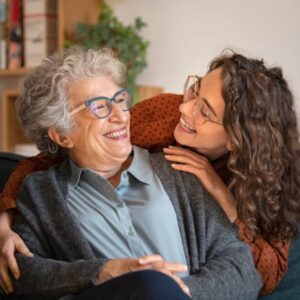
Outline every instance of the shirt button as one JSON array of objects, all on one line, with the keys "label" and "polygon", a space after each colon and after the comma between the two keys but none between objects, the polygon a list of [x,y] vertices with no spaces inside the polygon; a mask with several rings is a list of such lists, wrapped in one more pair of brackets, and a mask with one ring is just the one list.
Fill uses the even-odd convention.
[{"label": "shirt button", "polygon": [[123,203],[119,203],[117,206],[118,208],[122,208],[123,207]]},{"label": "shirt button", "polygon": [[131,231],[127,234],[130,236],[134,236],[135,235],[133,231]]}]

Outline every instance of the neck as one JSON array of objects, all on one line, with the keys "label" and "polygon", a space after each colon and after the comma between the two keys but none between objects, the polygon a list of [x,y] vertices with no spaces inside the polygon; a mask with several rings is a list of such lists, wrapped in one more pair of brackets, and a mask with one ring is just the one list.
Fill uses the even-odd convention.
[{"label": "neck", "polygon": [[121,174],[123,171],[128,169],[132,161],[132,156],[129,156],[127,159],[114,174],[115,175],[109,176],[111,177],[106,177],[115,189],[118,186],[120,182],[120,178]]}]

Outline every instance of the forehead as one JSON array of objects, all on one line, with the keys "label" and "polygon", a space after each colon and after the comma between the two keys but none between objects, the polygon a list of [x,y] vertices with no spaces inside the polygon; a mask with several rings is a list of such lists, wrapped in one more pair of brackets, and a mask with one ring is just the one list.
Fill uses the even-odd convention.
[{"label": "forehead", "polygon": [[223,116],[224,111],[225,107],[225,103],[222,95],[223,81],[221,76],[222,74],[222,69],[220,68],[216,68],[218,69],[213,70],[208,73],[203,77],[202,77],[200,85],[200,95],[201,97],[206,99],[214,108],[218,115]]},{"label": "forehead", "polygon": [[212,94],[217,94],[220,96],[222,92],[223,82],[221,75],[222,77],[222,69],[220,68],[216,68],[218,69],[215,69],[206,74],[201,80],[201,88],[202,92],[204,92]]},{"label": "forehead", "polygon": [[81,104],[92,98],[100,96],[112,97],[118,89],[117,84],[108,76],[104,75],[100,75],[96,77],[90,77],[84,78],[74,82],[70,83],[68,87],[68,93],[69,99],[74,107],[75,106]]}]

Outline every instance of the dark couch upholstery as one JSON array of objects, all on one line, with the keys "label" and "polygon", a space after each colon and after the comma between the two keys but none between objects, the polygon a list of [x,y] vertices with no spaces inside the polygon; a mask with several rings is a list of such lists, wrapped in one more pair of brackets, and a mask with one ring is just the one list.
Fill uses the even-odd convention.
[{"label": "dark couch upholstery", "polygon": [[[286,275],[281,282],[276,290],[272,294],[258,298],[261,300],[300,300],[300,234],[299,234],[294,240],[291,246],[290,252],[289,254],[288,271]],[[5,184],[16,164],[25,157],[16,154],[0,152],[0,192],[2,191]],[[300,225],[299,228],[300,231]],[[1,300],[1,294],[0,297]]]},{"label": "dark couch upholstery", "polygon": [[0,191],[1,193],[3,189],[5,184],[11,173],[14,168],[19,161],[25,157],[17,154],[5,152],[0,152]]}]

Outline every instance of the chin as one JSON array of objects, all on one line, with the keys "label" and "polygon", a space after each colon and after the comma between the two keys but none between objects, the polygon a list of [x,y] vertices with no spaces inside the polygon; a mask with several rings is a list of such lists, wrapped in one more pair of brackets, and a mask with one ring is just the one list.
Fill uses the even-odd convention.
[{"label": "chin", "polygon": [[120,147],[119,150],[118,156],[121,158],[124,158],[125,161],[131,153],[132,151],[132,146],[130,143],[129,145],[125,145]]}]

